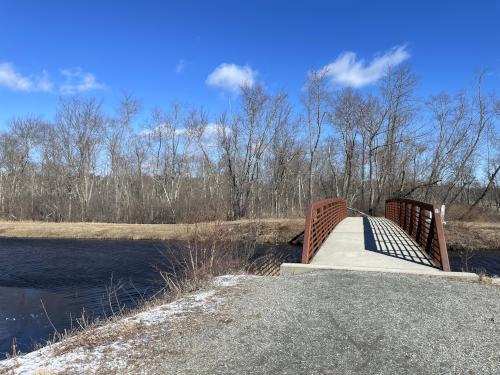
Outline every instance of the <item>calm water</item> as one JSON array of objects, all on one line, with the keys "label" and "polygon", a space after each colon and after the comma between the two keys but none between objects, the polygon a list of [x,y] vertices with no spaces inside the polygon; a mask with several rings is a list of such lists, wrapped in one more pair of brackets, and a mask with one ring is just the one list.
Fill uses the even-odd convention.
[{"label": "calm water", "polygon": [[[34,342],[42,342],[55,332],[46,316],[48,315],[56,328],[60,331],[71,327],[71,322],[81,315],[83,308],[89,316],[94,317],[110,314],[111,310],[108,294],[109,289],[115,290],[120,304],[131,306],[151,296],[161,288],[161,279],[156,267],[165,261],[163,243],[148,241],[53,240],[23,239],[0,239],[0,360],[5,352],[11,352],[12,338],[16,337],[18,349],[24,352],[32,350]],[[111,305],[114,310],[117,306],[116,299]],[[42,301],[48,314],[43,311]]]},{"label": "calm water", "polygon": [[482,272],[488,276],[496,276],[500,277],[500,250],[490,250],[488,251],[480,251],[474,252],[472,256],[468,260],[466,265],[465,259],[458,252],[448,251],[450,264],[452,271],[467,271],[479,273]]}]

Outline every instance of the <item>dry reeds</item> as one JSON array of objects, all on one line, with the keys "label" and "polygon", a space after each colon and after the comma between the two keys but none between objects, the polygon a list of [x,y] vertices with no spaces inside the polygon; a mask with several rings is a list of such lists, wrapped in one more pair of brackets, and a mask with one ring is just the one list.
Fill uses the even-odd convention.
[{"label": "dry reeds", "polygon": [[161,274],[169,291],[177,295],[195,290],[203,286],[207,280],[215,276],[231,273],[244,273],[251,264],[251,259],[255,256],[257,240],[257,225],[245,227],[245,233],[241,233],[241,240],[235,240],[231,234],[227,233],[229,229],[221,224],[216,224],[206,228],[196,225],[191,232],[188,241],[182,246],[175,249],[167,248],[165,255],[167,261]]}]

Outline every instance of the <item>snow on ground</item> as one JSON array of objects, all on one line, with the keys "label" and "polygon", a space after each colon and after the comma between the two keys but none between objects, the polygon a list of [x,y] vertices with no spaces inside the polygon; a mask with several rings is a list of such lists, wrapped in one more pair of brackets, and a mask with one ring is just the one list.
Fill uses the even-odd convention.
[{"label": "snow on ground", "polygon": [[213,283],[215,286],[228,287],[236,285],[241,281],[259,277],[261,276],[246,275],[242,274],[244,275],[229,275],[219,276],[215,278],[214,279]]},{"label": "snow on ground", "polygon": [[82,332],[58,342],[22,356],[0,361],[0,374],[17,374],[50,375],[60,373],[94,373],[105,366],[110,370],[118,370],[127,368],[127,353],[133,349],[134,334],[157,324],[170,325],[178,319],[184,319],[191,313],[205,313],[215,311],[218,305],[225,303],[225,298],[218,295],[221,288],[235,286],[240,282],[255,277],[246,275],[226,275],[217,277],[212,282],[212,289],[197,292],[170,303],[151,307],[134,315]]}]

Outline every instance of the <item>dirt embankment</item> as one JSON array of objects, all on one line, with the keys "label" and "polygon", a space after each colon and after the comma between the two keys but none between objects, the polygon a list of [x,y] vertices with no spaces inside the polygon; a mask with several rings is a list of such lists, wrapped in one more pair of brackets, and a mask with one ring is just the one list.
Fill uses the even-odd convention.
[{"label": "dirt embankment", "polygon": [[128,240],[186,240],[191,238],[195,231],[200,237],[212,235],[217,228],[229,239],[243,239],[249,235],[256,236],[258,243],[275,243],[286,242],[302,231],[304,226],[304,219],[262,219],[260,220],[242,220],[227,222],[214,222],[194,224],[124,224],[102,223],[58,223],[27,221],[0,221],[0,237],[29,238],[54,238],[77,239],[105,239]]}]

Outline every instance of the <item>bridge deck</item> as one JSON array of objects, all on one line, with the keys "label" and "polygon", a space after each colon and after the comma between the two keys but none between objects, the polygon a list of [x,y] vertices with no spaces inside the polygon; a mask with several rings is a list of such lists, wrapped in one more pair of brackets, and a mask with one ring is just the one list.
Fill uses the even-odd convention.
[{"label": "bridge deck", "polygon": [[355,217],[348,217],[339,223],[323,244],[309,264],[319,266],[331,266],[357,269],[361,268],[372,269],[407,271],[421,271],[425,273],[441,273],[442,271],[433,267],[428,258],[420,249],[417,243],[399,227],[388,219],[371,217],[367,218]]}]

